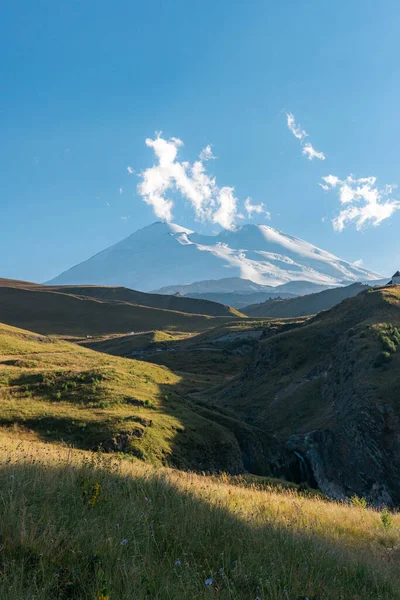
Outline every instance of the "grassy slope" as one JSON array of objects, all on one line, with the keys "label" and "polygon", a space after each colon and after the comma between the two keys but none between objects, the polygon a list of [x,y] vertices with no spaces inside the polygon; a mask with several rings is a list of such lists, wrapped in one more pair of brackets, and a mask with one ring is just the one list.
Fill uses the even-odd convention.
[{"label": "grassy slope", "polygon": [[88,297],[111,302],[121,302],[149,307],[193,314],[213,316],[231,316],[242,317],[241,313],[229,306],[203,299],[184,298],[179,296],[155,294],[146,293],[121,287],[86,285],[75,286],[71,285],[49,286],[22,281],[0,278],[0,287],[7,287],[39,291],[55,292],[82,297]]},{"label": "grassy slope", "polygon": [[146,293],[122,287],[84,286],[48,286],[48,290],[80,296],[86,296],[103,300],[125,302],[144,306],[194,314],[213,316],[242,316],[239,312],[229,306],[213,301],[206,299],[196,299],[177,296]]},{"label": "grassy slope", "polygon": [[120,303],[45,291],[40,287],[34,289],[0,286],[0,321],[8,324],[46,334],[75,335],[97,335],[111,333],[126,333],[130,331],[146,331],[150,329],[188,331],[204,330],[218,323],[230,320],[234,317],[213,317],[183,313],[124,303]]},{"label": "grassy slope", "polygon": [[400,418],[398,391],[400,387],[400,353],[393,338],[396,334],[392,327],[400,327],[400,286],[389,288],[369,290],[307,321],[297,328],[268,337],[260,342],[253,360],[238,377],[222,385],[219,391],[213,390],[211,400],[221,406],[234,410],[247,422],[274,432],[285,443],[291,438],[290,444],[306,455],[318,476],[318,484],[327,494],[365,494],[371,502],[385,502],[385,493],[374,500],[374,481],[383,489],[388,486],[393,503],[399,504],[400,489],[397,471],[400,458],[398,438]]},{"label": "grassy slope", "polygon": [[171,464],[186,468],[219,469],[235,472],[243,470],[243,453],[253,456],[252,469],[256,472],[270,472],[269,452],[275,452],[275,441],[265,436],[260,443],[258,430],[241,423],[232,416],[194,404],[190,399],[190,392],[206,389],[227,379],[231,374],[224,364],[220,367],[214,364],[213,377],[205,377],[203,373],[176,373],[166,367],[102,354],[65,342],[6,326],[0,324],[0,423],[5,427],[14,427],[22,436],[30,432],[41,439],[62,440],[84,448],[95,448],[99,446],[108,451],[122,451],[141,457],[155,464]]},{"label": "grassy slope", "polygon": [[400,515],[394,515],[385,530],[379,512],[326,501],[273,487],[259,490],[257,485],[242,487],[240,478],[235,485],[225,478],[211,478],[163,469],[155,470],[139,462],[131,463],[37,443],[21,442],[3,434],[0,438],[0,460],[3,466],[0,472],[2,538],[0,592],[1,600],[142,600],[149,598],[160,600],[198,600],[210,598],[241,600],[397,600],[400,596]]},{"label": "grassy slope", "polygon": [[75,340],[81,345],[99,352],[103,352],[117,356],[130,356],[133,352],[147,350],[160,345],[169,346],[191,335],[190,333],[184,332],[177,332],[159,331],[155,330],[133,335],[114,335],[100,336],[89,339],[84,338]]},{"label": "grassy slope", "polygon": [[356,283],[349,286],[327,290],[320,292],[294,298],[284,299],[273,299],[257,304],[253,304],[243,308],[243,312],[250,317],[289,318],[316,314],[321,311],[329,309],[339,303],[346,298],[350,298],[365,290],[368,286],[360,283]]},{"label": "grassy slope", "polygon": [[[322,424],[323,420],[330,419],[320,398],[321,379],[308,376],[314,367],[330,357],[331,352],[338,340],[352,328],[359,327],[361,336],[357,335],[353,339],[357,352],[377,358],[382,350],[374,328],[365,331],[365,327],[369,327],[387,322],[400,326],[400,285],[395,288],[372,289],[353,298],[344,301],[328,311],[324,312],[296,327],[277,329],[278,333],[261,341],[257,360],[251,365],[243,376],[224,386],[224,392],[221,396],[221,402],[230,406],[238,404],[247,416],[259,423],[267,421],[284,437],[296,432],[309,430]],[[380,390],[382,385],[392,388],[392,382],[397,380],[396,371],[397,357],[393,357],[394,379],[373,370],[369,375],[372,380],[378,376]]]}]

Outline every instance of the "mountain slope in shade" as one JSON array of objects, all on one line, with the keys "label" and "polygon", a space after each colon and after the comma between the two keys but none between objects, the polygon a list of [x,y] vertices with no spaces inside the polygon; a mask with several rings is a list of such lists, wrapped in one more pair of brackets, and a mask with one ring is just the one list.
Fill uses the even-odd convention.
[{"label": "mountain slope in shade", "polygon": [[[0,285],[0,322],[47,335],[66,335],[70,336],[105,335],[112,333],[123,333],[154,330],[200,331],[230,320],[237,319],[238,313],[225,307],[228,316],[211,316],[200,314],[192,314],[115,300],[65,293],[49,290],[44,286],[21,287],[21,286]],[[200,301],[191,299],[192,304]]]},{"label": "mountain slope in shade", "polygon": [[150,294],[122,287],[113,287],[89,285],[79,285],[49,286],[33,283],[0,278],[0,290],[5,287],[25,289],[29,290],[47,292],[52,292],[70,295],[78,297],[86,297],[106,302],[122,303],[191,314],[213,316],[243,316],[229,306],[225,306],[207,299],[198,299],[188,298],[172,295]]},{"label": "mountain slope in shade", "polygon": [[237,417],[273,432],[291,449],[303,457],[305,470],[325,494],[340,499],[357,495],[378,506],[387,505],[400,506],[400,405],[399,400],[400,376],[400,286],[388,286],[379,288],[369,288],[295,327],[275,322],[266,327],[264,335],[247,367],[242,374],[207,396],[208,402],[236,411]]},{"label": "mountain slope in shade", "polygon": [[343,301],[344,299],[351,298],[368,289],[368,285],[360,283],[354,283],[349,286],[341,287],[327,290],[317,293],[286,299],[271,299],[261,303],[242,307],[242,311],[248,316],[255,317],[286,318],[312,315],[324,310],[329,309]]},{"label": "mountain slope in shade", "polygon": [[300,280],[286,283],[276,286],[266,285],[262,285],[250,280],[238,277],[231,277],[217,280],[213,280],[197,281],[191,284],[168,286],[154,291],[154,293],[163,294],[179,294],[183,296],[195,297],[194,294],[203,294],[205,298],[207,294],[229,294],[246,295],[258,293],[268,294],[270,291],[275,295],[281,293],[295,296],[318,292],[328,288],[330,286]]},{"label": "mountain slope in shade", "polygon": [[328,286],[352,281],[377,279],[379,275],[347,262],[304,241],[263,225],[246,225],[234,231],[223,231],[215,236],[200,235],[177,225],[157,222],[134,233],[127,238],[66,271],[49,282],[53,284],[82,284],[115,285],[139,289],[146,291],[162,287],[208,279],[220,279],[228,276],[248,279],[262,285],[274,286],[293,281],[303,280]]},{"label": "mountain slope in shade", "polygon": [[296,296],[291,294],[268,292],[256,292],[252,294],[222,293],[207,293],[201,294],[197,293],[193,293],[189,296],[185,296],[185,298],[190,298],[202,300],[206,299],[212,302],[230,306],[232,308],[240,311],[250,305],[264,302],[270,299],[292,298]]}]

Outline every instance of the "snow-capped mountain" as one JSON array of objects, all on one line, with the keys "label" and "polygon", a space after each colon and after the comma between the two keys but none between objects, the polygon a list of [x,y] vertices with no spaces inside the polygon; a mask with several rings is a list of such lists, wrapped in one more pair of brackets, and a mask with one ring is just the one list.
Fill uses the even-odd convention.
[{"label": "snow-capped mountain", "polygon": [[147,291],[179,284],[187,284],[206,279],[220,279],[230,277],[238,277],[252,281],[258,284],[275,286],[294,281],[306,281],[329,286],[358,281],[368,281],[378,279],[379,275],[343,260],[300,239],[283,233],[266,225],[246,225],[234,231],[224,230],[216,236],[201,235],[175,224],[158,222],[137,231],[125,239],[66,271],[48,283],[57,284],[83,284],[118,285]]}]

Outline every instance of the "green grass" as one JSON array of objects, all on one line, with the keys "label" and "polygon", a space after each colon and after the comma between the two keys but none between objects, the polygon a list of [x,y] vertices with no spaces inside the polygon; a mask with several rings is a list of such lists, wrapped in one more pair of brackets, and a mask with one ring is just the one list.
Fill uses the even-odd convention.
[{"label": "green grass", "polygon": [[221,307],[227,316],[209,316],[201,314],[192,314],[170,310],[84,296],[77,296],[47,290],[41,286],[30,288],[0,286],[0,322],[34,331],[41,334],[71,336],[101,335],[154,330],[181,331],[191,332],[205,330],[240,317],[240,313],[227,307]]},{"label": "green grass", "polygon": [[229,379],[240,361],[236,356],[225,357],[218,367],[212,357],[203,361],[201,370],[185,371],[178,373],[163,365],[111,356],[56,339],[42,336],[0,324],[0,427],[14,430],[17,436],[53,441],[63,441],[80,448],[120,453],[140,458],[155,465],[172,465],[182,468],[208,470],[225,470],[235,473],[244,471],[244,454],[251,450],[254,472],[270,473],[268,454],[273,440],[266,435],[259,443],[260,433],[249,426],[236,420],[234,414],[228,415],[215,407],[207,410],[196,403],[192,395]]},{"label": "green grass", "polygon": [[1,534],[0,573],[0,597],[4,600],[121,600],[168,599],[197,600],[213,598],[245,600],[396,600],[400,598],[400,517],[356,506],[337,503],[270,486],[235,485],[226,477],[206,477],[164,469],[155,470],[138,461],[133,464],[113,458],[39,443],[22,442],[4,435],[0,438]]},{"label": "green grass", "polygon": [[81,345],[99,352],[103,352],[118,356],[128,356],[137,351],[148,350],[161,344],[164,346],[171,345],[179,341],[187,338],[192,333],[183,332],[156,331],[158,330],[132,335],[114,335],[102,336],[91,339],[81,338],[76,340]]}]

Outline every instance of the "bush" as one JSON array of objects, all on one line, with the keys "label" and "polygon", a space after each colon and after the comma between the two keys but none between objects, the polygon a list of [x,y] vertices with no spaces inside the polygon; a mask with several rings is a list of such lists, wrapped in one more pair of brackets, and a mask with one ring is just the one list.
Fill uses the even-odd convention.
[{"label": "bush", "polygon": [[367,507],[367,500],[363,497],[359,497],[356,495],[355,495],[351,497],[350,501],[353,506],[362,509],[366,509]]},{"label": "bush", "polygon": [[385,508],[382,512],[380,516],[381,522],[384,529],[387,530],[391,528],[393,524],[393,521],[391,513],[389,512],[387,508]]}]

